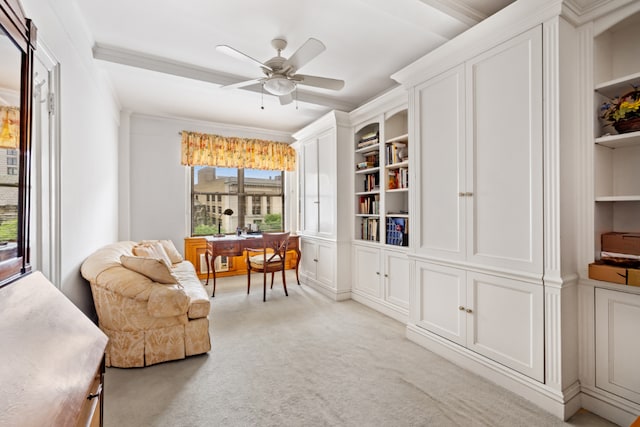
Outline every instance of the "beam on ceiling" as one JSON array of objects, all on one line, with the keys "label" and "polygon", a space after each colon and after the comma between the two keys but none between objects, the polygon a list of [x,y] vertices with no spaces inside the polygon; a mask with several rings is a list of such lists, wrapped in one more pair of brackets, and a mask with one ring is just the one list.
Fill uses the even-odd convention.
[{"label": "beam on ceiling", "polygon": [[[222,86],[236,83],[246,80],[246,78],[239,78],[233,74],[225,73],[210,69],[161,57],[146,54],[117,47],[104,45],[96,43],[93,48],[93,55],[95,59],[177,76],[211,83]],[[298,89],[297,94],[298,101],[349,112],[355,108],[355,104]],[[259,93],[262,89],[258,84],[234,90],[246,90]]]}]

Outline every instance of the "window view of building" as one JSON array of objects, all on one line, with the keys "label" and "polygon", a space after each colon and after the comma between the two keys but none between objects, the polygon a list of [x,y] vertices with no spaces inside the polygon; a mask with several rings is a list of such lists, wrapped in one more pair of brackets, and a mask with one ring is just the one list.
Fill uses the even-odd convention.
[{"label": "window view of building", "polygon": [[[219,229],[221,233],[235,233],[238,228],[248,231],[283,231],[284,193],[284,173],[280,171],[267,171],[248,169],[220,168],[200,166],[192,167],[191,214],[191,234],[195,236],[217,234]],[[233,211],[230,215],[224,214]]]}]

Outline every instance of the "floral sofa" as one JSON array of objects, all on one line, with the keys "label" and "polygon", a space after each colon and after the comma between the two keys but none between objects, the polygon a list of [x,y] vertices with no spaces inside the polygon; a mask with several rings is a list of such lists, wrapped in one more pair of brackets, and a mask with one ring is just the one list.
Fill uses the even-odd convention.
[{"label": "floral sofa", "polygon": [[122,241],[102,247],[88,257],[81,266],[81,275],[89,281],[99,321],[99,327],[109,338],[106,354],[106,366],[127,368],[145,366],[207,352],[211,349],[208,318],[210,307],[208,294],[198,278],[192,263],[185,261],[170,240],[140,242]]}]

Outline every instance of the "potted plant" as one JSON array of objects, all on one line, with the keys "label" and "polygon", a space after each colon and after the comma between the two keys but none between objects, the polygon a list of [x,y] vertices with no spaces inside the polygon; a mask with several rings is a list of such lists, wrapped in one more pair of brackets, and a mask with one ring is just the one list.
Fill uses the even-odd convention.
[{"label": "potted plant", "polygon": [[616,130],[620,134],[629,132],[640,131],[640,90],[634,85],[634,90],[624,95],[603,103],[600,109],[600,118],[611,123]]}]

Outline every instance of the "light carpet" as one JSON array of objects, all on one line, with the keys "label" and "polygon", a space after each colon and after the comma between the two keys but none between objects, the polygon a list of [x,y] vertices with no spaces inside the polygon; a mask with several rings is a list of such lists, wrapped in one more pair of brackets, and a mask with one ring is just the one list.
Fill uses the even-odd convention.
[{"label": "light carpet", "polygon": [[208,354],[138,369],[108,368],[105,377],[105,426],[375,426],[613,426],[608,422],[586,411],[580,412],[566,423],[503,388],[464,370],[406,339],[404,325],[353,301],[334,302],[305,285],[297,286],[294,275],[288,274],[289,296],[285,296],[279,279],[263,303],[261,276],[255,273],[252,277],[252,293],[246,296],[246,275],[219,279],[210,317],[212,349]]}]

